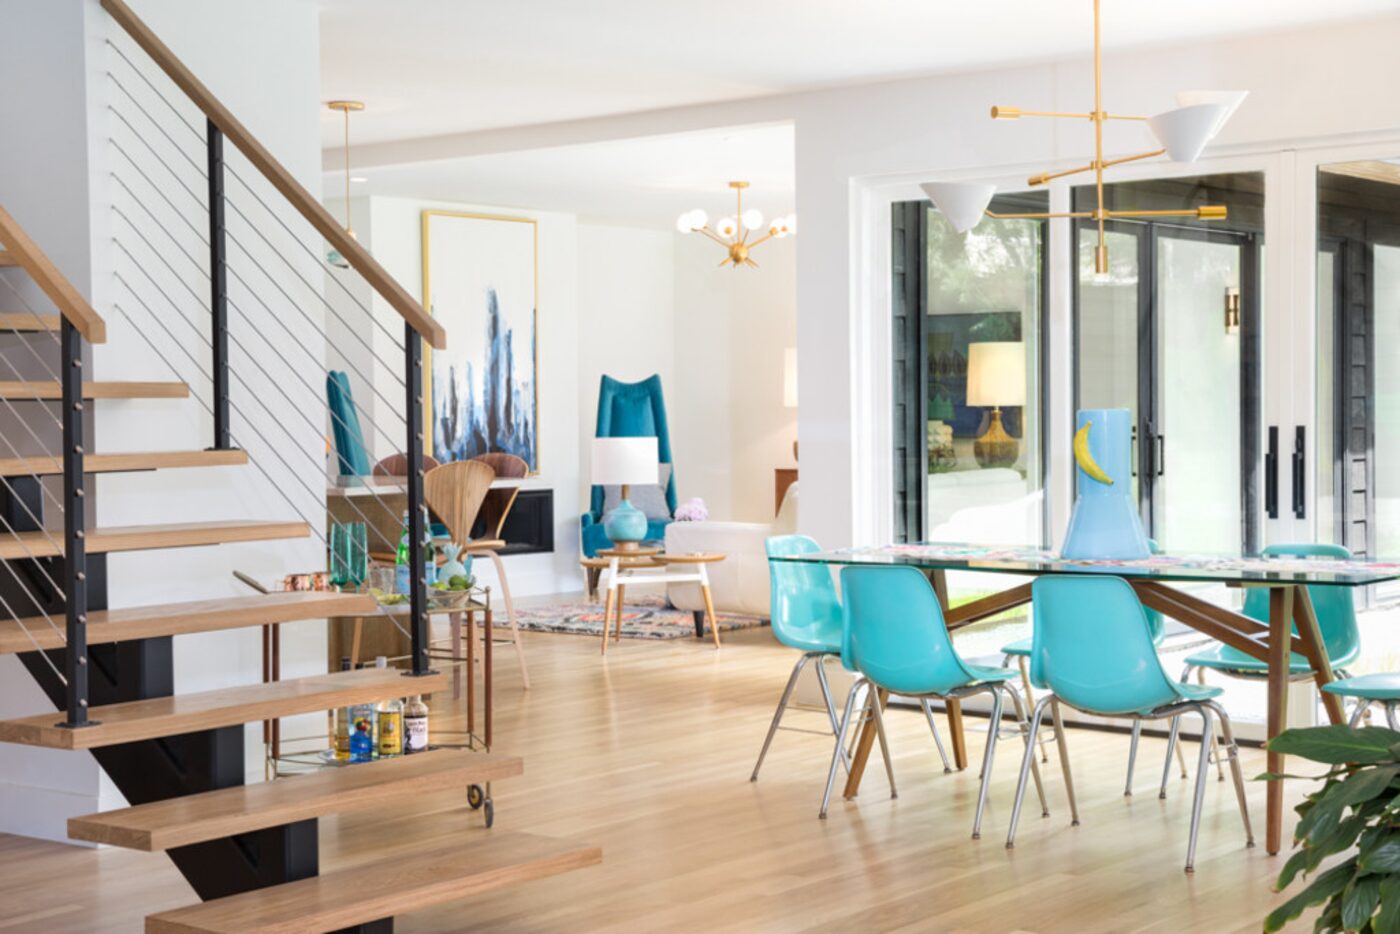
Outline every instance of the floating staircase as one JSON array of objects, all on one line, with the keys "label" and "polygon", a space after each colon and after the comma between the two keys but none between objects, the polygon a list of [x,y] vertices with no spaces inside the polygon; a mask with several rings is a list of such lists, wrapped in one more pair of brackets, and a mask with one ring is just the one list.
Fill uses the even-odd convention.
[{"label": "floating staircase", "polygon": [[[100,0],[101,7],[207,117],[210,304],[214,446],[207,450],[87,453],[93,415],[126,400],[191,400],[191,387],[182,381],[104,381],[85,379],[86,346],[106,341],[106,323],[7,212],[0,208],[0,276],[26,276],[57,308],[59,315],[13,309],[0,313],[1,351],[23,345],[34,358],[54,357],[46,378],[0,380],[0,404],[16,420],[31,412],[28,435],[43,449],[37,429],[63,431],[59,453],[9,449],[0,468],[0,654],[17,657],[57,709],[0,721],[0,742],[65,750],[87,750],[131,805],[69,820],[71,838],[162,854],[177,867],[203,903],[147,917],[148,932],[322,932],[382,934],[393,931],[393,915],[597,864],[602,858],[597,847],[491,830],[449,831],[467,812],[445,814],[431,841],[392,840],[372,861],[320,876],[318,822],[323,816],[369,808],[401,809],[422,796],[519,776],[523,763],[514,757],[443,748],[245,785],[244,728],[250,723],[443,690],[449,673],[428,671],[425,583],[413,581],[409,615],[413,670],[363,669],[175,694],[173,636],[376,613],[377,605],[367,594],[275,593],[118,609],[106,609],[108,553],[306,538],[321,519],[212,521],[88,528],[87,477],[97,474],[262,464],[235,444],[230,426],[227,282],[223,236],[223,146],[226,139],[404,320],[404,356],[406,464],[419,464],[423,454],[422,346],[445,347],[443,327],[409,296],[121,1]],[[422,470],[408,477],[411,564],[421,560]],[[45,502],[61,503],[62,529],[46,519]],[[222,658],[200,660],[216,669]]]}]

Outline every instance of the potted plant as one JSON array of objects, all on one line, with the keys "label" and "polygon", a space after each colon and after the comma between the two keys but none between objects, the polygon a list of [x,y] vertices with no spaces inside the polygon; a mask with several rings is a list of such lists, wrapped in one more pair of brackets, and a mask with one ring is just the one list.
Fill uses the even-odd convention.
[{"label": "potted plant", "polygon": [[[1353,729],[1347,726],[1324,726],[1286,730],[1268,745],[1271,750],[1330,766],[1318,779],[1324,783],[1296,808],[1300,818],[1294,833],[1298,849],[1285,864],[1276,886],[1281,892],[1301,876],[1311,878],[1307,886],[1267,916],[1264,931],[1277,931],[1311,907],[1323,905],[1314,932],[1365,932],[1379,934],[1400,931],[1400,732],[1379,728]],[[1340,855],[1346,857],[1322,870],[1323,862]]]}]

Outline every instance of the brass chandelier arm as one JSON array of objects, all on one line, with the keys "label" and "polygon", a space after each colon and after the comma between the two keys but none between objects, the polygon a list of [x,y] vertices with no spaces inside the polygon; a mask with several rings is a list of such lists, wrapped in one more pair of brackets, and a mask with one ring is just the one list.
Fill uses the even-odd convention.
[{"label": "brass chandelier arm", "polygon": [[695,232],[702,233],[710,239],[724,247],[728,248],[730,242],[720,237],[707,225],[700,228],[694,228]]},{"label": "brass chandelier arm", "polygon": [[[1099,163],[1092,162],[1085,165],[1056,172],[1048,172],[1028,178],[1028,184],[1032,186],[1045,184],[1052,180],[1094,170],[1100,167]],[[1106,168],[1130,162],[1156,157],[1165,154],[1165,148],[1103,161],[1100,166]]]},{"label": "brass chandelier arm", "polygon": [[995,219],[1016,219],[1043,220],[1065,218],[1093,218],[1095,213],[1090,211],[1070,212],[1041,212],[1019,213],[999,213],[988,210],[984,212],[986,216]]},{"label": "brass chandelier arm", "polygon": [[1147,210],[1125,211],[1107,211],[1103,213],[1107,219],[1157,217],[1189,217],[1208,220],[1215,220],[1226,219],[1228,212],[1227,206],[1222,205],[1203,205],[1196,208],[1179,210]]},{"label": "brass chandelier arm", "polygon": [[751,249],[752,249],[776,236],[771,232],[767,232],[746,245]]},{"label": "brass chandelier arm", "polygon": [[[1001,105],[991,107],[991,115],[993,119],[1017,119],[1021,117],[1040,117],[1091,120],[1095,120],[1095,114],[1091,112],[1071,112],[1026,110],[1016,107]],[[1102,113],[1102,120],[1120,120],[1143,121],[1150,120],[1149,116]]]}]

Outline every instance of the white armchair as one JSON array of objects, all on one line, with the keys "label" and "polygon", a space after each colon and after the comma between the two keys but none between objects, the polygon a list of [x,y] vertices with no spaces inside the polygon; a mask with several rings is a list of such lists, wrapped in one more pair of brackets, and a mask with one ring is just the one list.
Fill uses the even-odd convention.
[{"label": "white armchair", "polygon": [[[726,555],[726,560],[706,566],[716,611],[767,617],[770,609],[769,573],[764,543],[769,536],[795,532],[798,494],[798,486],[795,482],[789,489],[776,519],[771,523],[750,523],[711,521],[668,523],[664,549],[671,554],[694,552],[718,552]],[[668,598],[676,608],[694,612],[703,610],[704,606],[698,584],[668,584]]]}]

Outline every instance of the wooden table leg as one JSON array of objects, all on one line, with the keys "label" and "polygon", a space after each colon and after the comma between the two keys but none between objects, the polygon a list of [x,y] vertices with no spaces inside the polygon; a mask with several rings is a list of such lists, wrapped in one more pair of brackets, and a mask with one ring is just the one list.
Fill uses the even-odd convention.
[{"label": "wooden table leg", "polygon": [[[1269,739],[1276,737],[1287,728],[1287,712],[1294,592],[1294,586],[1270,588],[1269,599],[1270,612],[1267,735]],[[1283,816],[1283,785],[1281,779],[1267,782],[1266,833],[1266,850],[1271,855],[1277,854],[1281,848]],[[1276,773],[1284,772],[1284,756],[1270,750],[1267,754],[1267,772]]]},{"label": "wooden table leg", "polygon": [[615,616],[614,642],[620,643],[622,629],[623,611],[625,589],[625,585],[619,584],[617,588],[617,595],[614,608]]},{"label": "wooden table leg", "polygon": [[[847,781],[842,796],[847,799],[854,798],[857,794],[870,753],[876,738],[875,724],[873,718],[864,724],[852,759]],[[884,709],[889,693],[881,688],[876,695],[876,702]]]},{"label": "wooden table leg", "polygon": [[363,631],[364,621],[364,617],[355,617],[352,629],[351,652],[350,654],[352,670],[358,667]]},{"label": "wooden table leg", "polygon": [[614,591],[610,584],[606,592],[605,609],[601,630],[602,634],[601,654],[605,655],[609,637],[614,599]]},{"label": "wooden table leg", "polygon": [[[967,769],[968,761],[967,748],[960,701],[953,699],[945,700],[945,706],[955,766],[959,770]],[[945,572],[940,569],[930,572],[929,578],[945,618],[949,610],[949,598]]]},{"label": "wooden table leg", "polygon": [[1303,650],[1311,665],[1319,694],[1332,724],[1339,725],[1347,722],[1341,696],[1320,690],[1335,678],[1307,586],[1295,587],[1293,616]]},{"label": "wooden table leg", "polygon": [[708,583],[702,584],[702,593],[711,632],[715,648],[719,649],[721,646],[717,618],[714,608],[710,588]]}]

